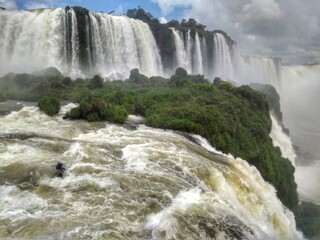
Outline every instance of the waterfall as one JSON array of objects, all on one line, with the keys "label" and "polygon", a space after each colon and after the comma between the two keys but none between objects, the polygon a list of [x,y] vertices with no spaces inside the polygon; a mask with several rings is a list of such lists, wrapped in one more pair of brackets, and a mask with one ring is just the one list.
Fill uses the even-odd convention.
[{"label": "waterfall", "polygon": [[232,59],[232,47],[230,47],[225,37],[225,36],[220,33],[215,33],[214,36],[214,50],[213,54],[214,58],[214,65],[213,67],[214,71],[214,75],[215,77],[219,77],[223,79],[230,80],[234,79],[234,67]]},{"label": "waterfall", "polygon": [[272,125],[272,129],[270,135],[273,141],[274,146],[279,147],[281,151],[283,159],[284,158],[290,159],[289,160],[293,166],[296,166],[295,162],[296,156],[290,137],[286,134],[283,131],[282,127],[278,122],[275,117],[271,114]]},{"label": "waterfall", "polygon": [[81,75],[81,71],[79,69],[79,48],[78,33],[78,29],[76,17],[75,13],[72,8],[67,11],[69,12],[67,13],[71,15],[71,50],[72,54],[71,63],[71,75],[74,76],[79,76]]},{"label": "waterfall", "polygon": [[148,76],[158,75],[162,75],[163,73],[160,56],[153,36],[147,24],[140,21],[121,16],[113,16],[105,14],[95,13],[90,13],[90,19],[92,32],[91,39],[93,39],[93,58],[95,61],[93,72],[100,73],[104,76],[122,76],[122,78],[129,76],[130,70],[137,68],[144,74]]},{"label": "waterfall", "polygon": [[195,35],[194,48],[194,68],[193,73],[196,74],[203,74],[203,62],[202,51],[203,47],[201,45],[200,39],[198,34],[196,31]]},{"label": "waterfall", "polygon": [[173,64],[169,69],[163,69],[161,56],[154,36],[149,26],[142,21],[128,18],[124,16],[117,16],[100,13],[95,13],[76,8],[45,9],[29,11],[0,11],[0,76],[9,72],[24,73],[30,73],[54,66],[64,74],[74,77],[81,76],[91,76],[95,74],[100,74],[111,79],[124,79],[128,77],[131,70],[137,67],[144,75],[151,76],[169,74],[178,67],[185,68],[189,74],[200,74],[212,81],[214,77],[219,77],[239,83],[260,82],[269,83],[277,87],[279,76],[279,65],[276,59],[266,58],[256,58],[250,57],[243,60],[239,53],[236,43],[223,33],[217,31],[204,36],[195,30],[180,30],[171,28],[172,37],[174,41],[175,52]]},{"label": "waterfall", "polygon": [[[0,75],[11,72],[29,73],[49,67],[54,66],[64,72],[67,72],[68,50],[66,44],[66,27],[73,24],[68,23],[68,19],[64,9],[59,8],[54,10],[42,9],[44,10],[24,11],[0,11]],[[74,48],[71,55],[76,57],[77,52]],[[72,48],[76,47],[76,43],[72,42]],[[74,20],[72,11],[67,14],[71,14]],[[76,66],[76,61],[72,63]],[[75,33],[71,36],[76,37]],[[69,26],[73,28],[76,26]]]},{"label": "waterfall", "polygon": [[[78,239],[84,236],[91,239],[111,239],[115,236],[120,239],[233,239],[304,239],[296,229],[293,214],[281,204],[273,187],[264,181],[257,169],[241,159],[219,153],[203,137],[191,135],[198,144],[174,132],[150,128],[140,124],[136,130],[130,130],[122,126],[105,123],[97,124],[80,121],[71,121],[63,120],[62,115],[75,105],[71,104],[63,107],[58,116],[50,117],[42,113],[35,107],[25,107],[19,111],[0,118],[0,221],[4,223],[0,227],[0,238],[49,239]],[[56,162],[63,162],[67,169],[64,178],[53,177]]]},{"label": "waterfall", "polygon": [[199,35],[196,31],[193,39],[190,29],[186,32],[184,37],[182,32],[173,28],[171,28],[172,33],[176,50],[175,61],[176,61],[175,68],[181,67],[187,70],[188,73],[193,75],[198,74],[205,75],[207,70],[205,66],[207,63],[207,49],[206,42],[204,38],[199,36]]},{"label": "waterfall", "polygon": [[279,58],[256,57],[255,57],[249,56],[251,57],[244,57],[244,65],[243,67],[245,68],[244,75],[242,78],[246,83],[258,83],[269,84],[273,86],[278,90],[280,90],[279,89],[278,85],[281,80],[281,62]]},{"label": "waterfall", "polygon": [[187,56],[188,55],[187,53],[183,39],[182,33],[179,31],[173,28],[170,28],[173,34],[176,51],[176,57],[175,55],[176,64],[175,68],[181,67],[187,70],[188,74],[192,72],[189,66],[189,60]]},{"label": "waterfall", "polygon": [[[0,58],[1,62],[0,67],[0,75],[10,72],[22,72],[31,73],[49,67],[55,67],[62,72],[68,75],[75,76],[81,76],[84,70],[90,69],[86,74],[94,74],[98,73],[113,78],[117,77],[123,79],[129,76],[130,70],[137,68],[144,74],[148,76],[163,75],[163,71],[159,52],[154,38],[149,26],[141,21],[132,19],[122,16],[115,16],[104,14],[88,12],[88,15],[80,16],[84,18],[85,26],[79,26],[77,19],[76,13],[73,8],[65,9],[58,8],[54,10],[45,9],[30,11],[0,11]],[[89,63],[80,70],[79,60],[83,61],[84,53],[80,56],[80,47],[87,49],[87,61]],[[85,29],[86,46],[80,46],[78,29],[84,27]]]}]

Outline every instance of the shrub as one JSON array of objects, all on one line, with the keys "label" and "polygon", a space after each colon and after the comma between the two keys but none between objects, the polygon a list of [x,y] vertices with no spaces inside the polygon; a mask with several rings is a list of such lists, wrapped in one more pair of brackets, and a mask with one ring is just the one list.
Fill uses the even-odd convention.
[{"label": "shrub", "polygon": [[67,86],[71,85],[72,81],[70,77],[65,77],[62,82],[63,84]]},{"label": "shrub", "polygon": [[188,72],[183,68],[180,67],[176,69],[175,74],[177,76],[183,77],[187,77],[188,76]]},{"label": "shrub", "polygon": [[95,75],[90,81],[89,86],[87,86],[91,89],[95,89],[102,88],[103,86],[103,80],[99,75]]},{"label": "shrub", "polygon": [[319,237],[320,235],[320,206],[310,203],[303,202],[296,208],[295,212],[297,227],[297,228],[303,231],[304,235],[309,238],[314,237],[316,238],[311,238],[313,239],[319,239],[315,237],[315,236]]},{"label": "shrub", "polygon": [[47,115],[52,116],[58,113],[59,113],[60,109],[60,102],[55,98],[48,96],[44,96],[40,98],[39,98],[38,102],[38,106],[40,110],[47,114]]},{"label": "shrub", "polygon": [[79,107],[74,108],[70,111],[63,117],[66,119],[84,119],[90,122],[94,122],[101,121],[105,120],[114,123],[123,123],[126,121],[128,113],[123,106],[108,104],[106,102],[103,98],[89,96],[80,103]]},{"label": "shrub", "polygon": [[124,123],[126,121],[128,114],[126,110],[123,106],[115,105],[109,105],[109,107],[107,111],[107,115],[106,120],[110,122],[117,123]]},{"label": "shrub", "polygon": [[149,78],[144,75],[140,73],[138,69],[134,69],[130,71],[130,73],[129,80],[134,83],[141,84],[145,84],[149,83]]}]

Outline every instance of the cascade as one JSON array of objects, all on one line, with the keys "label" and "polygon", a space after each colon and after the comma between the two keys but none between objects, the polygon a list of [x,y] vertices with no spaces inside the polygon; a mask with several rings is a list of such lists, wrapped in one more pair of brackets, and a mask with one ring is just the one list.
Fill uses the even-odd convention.
[{"label": "cascade", "polygon": [[278,58],[256,57],[251,56],[249,57],[244,57],[243,60],[244,63],[243,66],[245,70],[243,74],[245,75],[241,77],[243,79],[245,83],[258,83],[269,84],[273,86],[278,90],[279,89],[278,84],[281,80],[281,60]]},{"label": "cascade", "polygon": [[203,74],[203,62],[202,51],[203,47],[201,45],[200,39],[198,34],[196,31],[195,35],[194,48],[194,68],[193,73],[196,74]]},{"label": "cascade", "polygon": [[148,76],[157,75],[163,75],[160,56],[153,36],[147,24],[140,21],[121,16],[111,16],[106,14],[94,13],[89,13],[92,32],[90,38],[93,39],[93,52],[92,54],[95,61],[92,72],[96,73],[100,73],[104,76],[121,74],[123,78],[129,76],[130,70],[137,68],[144,74]]},{"label": "cascade", "polygon": [[68,30],[71,27],[71,49],[67,49],[69,50],[67,51],[72,53],[71,59],[72,60],[68,62],[71,62],[71,71],[69,70],[73,76],[79,76],[81,75],[81,71],[79,69],[79,50],[78,31],[77,21],[76,19],[75,12],[72,10],[74,9],[69,9],[67,13],[70,16],[71,20],[67,21],[67,24],[70,24],[71,21],[71,26],[69,26],[67,25]]},{"label": "cascade", "polygon": [[73,30],[76,26],[74,20],[74,13],[71,9],[67,14],[64,9],[59,8],[52,10],[45,9],[30,11],[0,11],[0,75],[11,72],[29,73],[49,67],[54,66],[64,72],[67,72],[67,62],[72,60],[72,66],[76,68],[77,43],[75,42],[76,34]]},{"label": "cascade", "polygon": [[[30,73],[50,67],[55,67],[65,74],[76,77],[85,74],[95,74],[99,73],[112,78],[118,77],[123,79],[129,76],[130,70],[137,67],[144,74],[148,76],[163,75],[161,60],[155,40],[148,25],[141,21],[132,19],[122,16],[115,16],[98,13],[90,13],[78,16],[84,18],[82,23],[77,22],[77,12],[72,8],[60,9],[45,9],[29,11],[0,11],[0,22],[0,76],[9,72],[24,73]],[[86,39],[82,41],[80,46],[78,29],[85,28],[84,34]],[[87,66],[82,66],[85,61]],[[87,49],[84,53],[82,49]],[[80,59],[82,63],[80,67]]]},{"label": "cascade", "polygon": [[[53,239],[77,239],[85,236],[91,239],[110,239],[116,236],[120,239],[297,239],[304,239],[296,229],[293,214],[281,204],[273,187],[264,181],[257,169],[251,166],[246,162],[218,152],[202,137],[193,135],[195,143],[175,132],[155,129],[140,125],[133,131],[121,126],[104,123],[97,124],[80,121],[67,121],[62,118],[63,114],[73,108],[74,103],[63,107],[59,115],[54,117],[49,117],[42,113],[35,107],[25,107],[21,110],[0,118],[0,207],[0,222],[13,224],[0,224],[0,238]],[[63,178],[54,177],[54,168],[57,161],[66,165],[66,172]]]},{"label": "cascade", "polygon": [[289,159],[292,165],[296,166],[295,160],[296,156],[290,137],[284,133],[282,127],[278,122],[276,118],[271,114],[270,116],[272,121],[272,129],[270,135],[273,141],[274,146],[279,147],[281,151],[282,155],[282,157]]},{"label": "cascade", "polygon": [[163,75],[169,75],[178,67],[183,67],[191,74],[201,74],[211,80],[215,77],[219,77],[239,83],[259,82],[273,84],[276,88],[279,77],[279,63],[278,59],[249,57],[241,59],[237,45],[229,37],[219,31],[212,32],[212,37],[205,37],[193,30],[184,31],[171,28],[172,37],[175,49],[174,64],[170,69],[163,69],[161,56],[154,36],[148,25],[141,21],[121,16],[117,16],[100,13],[95,13],[77,7],[73,8],[44,9],[29,11],[0,11],[0,76],[9,72],[22,73],[30,73],[50,67],[55,67],[63,73],[75,77],[86,75],[100,74],[111,79],[126,79],[129,75],[131,69],[138,68],[144,74],[148,76]]},{"label": "cascade", "polygon": [[234,79],[234,70],[232,58],[232,49],[229,45],[225,37],[220,33],[214,33],[214,50],[213,48],[214,64],[213,68],[214,70],[214,75],[223,79],[230,80]]},{"label": "cascade", "polygon": [[187,70],[188,73],[191,73],[192,71],[189,66],[189,60],[187,56],[188,56],[183,39],[183,37],[181,32],[173,28],[170,28],[173,34],[174,41],[176,50],[176,64],[175,68],[181,67]]}]

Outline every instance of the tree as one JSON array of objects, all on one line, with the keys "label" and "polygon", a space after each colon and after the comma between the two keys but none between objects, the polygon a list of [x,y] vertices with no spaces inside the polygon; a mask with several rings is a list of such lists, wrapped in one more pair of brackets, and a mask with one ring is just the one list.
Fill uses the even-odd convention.
[{"label": "tree", "polygon": [[99,75],[95,75],[90,81],[89,85],[87,86],[91,89],[95,89],[104,87],[103,86],[103,80]]}]

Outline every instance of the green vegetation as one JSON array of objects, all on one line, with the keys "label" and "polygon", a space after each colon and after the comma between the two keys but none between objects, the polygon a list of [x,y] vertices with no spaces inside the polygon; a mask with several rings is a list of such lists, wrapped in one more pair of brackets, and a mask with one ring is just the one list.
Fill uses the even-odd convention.
[{"label": "green vegetation", "polygon": [[280,103],[280,97],[275,88],[271,85],[265,84],[253,83],[249,85],[251,86],[250,87],[262,93],[266,96],[266,99],[269,104],[270,108],[275,114],[276,118],[282,122],[282,115]]},{"label": "green vegetation", "polygon": [[113,123],[124,123],[127,118],[127,113],[124,107],[112,104],[107,104],[105,100],[102,98],[89,96],[80,103],[79,107],[74,108],[64,116],[65,119],[85,119],[90,122],[94,122],[99,121],[106,120]]},{"label": "green vegetation", "polygon": [[302,230],[305,236],[311,239],[320,239],[320,206],[314,205],[316,204],[301,202],[303,203],[299,205],[295,211],[295,214],[297,226],[300,230]]},{"label": "green vegetation", "polygon": [[0,87],[6,91],[10,99],[34,100],[46,92],[46,95],[53,96],[61,100],[67,100],[80,103],[79,107],[72,110],[67,114],[65,118],[76,119],[85,119],[89,121],[96,121],[105,120],[115,123],[124,123],[128,114],[139,114],[145,117],[147,126],[188,132],[204,136],[216,149],[232,154],[236,157],[240,157],[257,167],[264,179],[276,186],[278,196],[287,207],[294,209],[298,202],[297,198],[296,185],[294,181],[294,168],[287,159],[283,159],[278,148],[273,147],[272,141],[269,135],[271,128],[271,123],[268,104],[264,95],[254,90],[248,86],[236,87],[231,84],[216,78],[215,84],[211,84],[201,75],[190,76],[184,69],[179,68],[173,76],[169,79],[158,77],[147,78],[136,69],[132,70],[129,79],[123,81],[103,82],[99,76],[89,79],[80,79],[70,82],[64,78],[55,77],[33,76],[25,74],[9,74],[0,80]]},{"label": "green vegetation", "polygon": [[39,98],[38,105],[39,109],[45,113],[50,116],[52,116],[58,113],[59,113],[60,109],[60,101],[55,98],[48,96],[44,96]]}]

